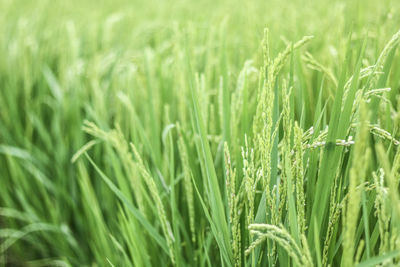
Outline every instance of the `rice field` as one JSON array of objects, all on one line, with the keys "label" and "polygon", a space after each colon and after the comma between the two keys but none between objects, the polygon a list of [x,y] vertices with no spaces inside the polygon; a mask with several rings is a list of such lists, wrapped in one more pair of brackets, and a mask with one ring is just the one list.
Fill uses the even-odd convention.
[{"label": "rice field", "polygon": [[400,2],[395,0],[271,0],[265,1],[107,0],[0,0],[0,266],[205,266],[297,266],[331,266],[400,266],[400,54]]}]

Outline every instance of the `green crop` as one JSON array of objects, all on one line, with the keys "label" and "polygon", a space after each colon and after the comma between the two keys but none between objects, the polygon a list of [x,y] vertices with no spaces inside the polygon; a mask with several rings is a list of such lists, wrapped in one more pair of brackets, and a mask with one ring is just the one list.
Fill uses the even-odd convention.
[{"label": "green crop", "polygon": [[64,1],[58,0],[1,0],[0,8],[0,266],[298,266],[400,266],[400,57],[397,50],[400,42],[400,1],[342,0],[197,1],[167,0]]}]

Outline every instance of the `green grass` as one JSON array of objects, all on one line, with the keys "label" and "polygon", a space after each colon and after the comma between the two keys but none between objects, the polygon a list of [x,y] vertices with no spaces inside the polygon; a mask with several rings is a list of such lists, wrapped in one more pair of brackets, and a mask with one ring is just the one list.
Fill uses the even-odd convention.
[{"label": "green grass", "polygon": [[313,1],[295,0],[246,1],[120,0],[113,1],[1,0],[0,8],[0,266],[346,266],[396,266],[400,264],[400,132],[400,56],[397,51],[400,41],[400,2],[392,0]]}]

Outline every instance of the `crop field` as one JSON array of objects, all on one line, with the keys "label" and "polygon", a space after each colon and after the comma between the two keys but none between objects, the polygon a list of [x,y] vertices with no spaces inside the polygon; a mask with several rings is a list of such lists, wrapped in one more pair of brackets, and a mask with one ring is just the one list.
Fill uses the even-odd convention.
[{"label": "crop field", "polygon": [[247,0],[197,0],[0,0],[0,266],[94,266],[144,266],[254,267],[259,266],[336,267],[400,266],[400,20],[400,0]]}]

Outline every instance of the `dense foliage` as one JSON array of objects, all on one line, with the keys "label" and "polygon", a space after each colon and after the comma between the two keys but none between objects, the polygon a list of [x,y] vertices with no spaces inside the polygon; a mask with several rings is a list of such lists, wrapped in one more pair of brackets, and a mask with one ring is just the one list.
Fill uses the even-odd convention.
[{"label": "dense foliage", "polygon": [[357,266],[389,266],[400,264],[400,142],[400,59],[396,49],[400,41],[400,2],[387,0],[318,1],[292,0],[247,1],[121,0],[110,1],[0,0],[0,266]]}]

